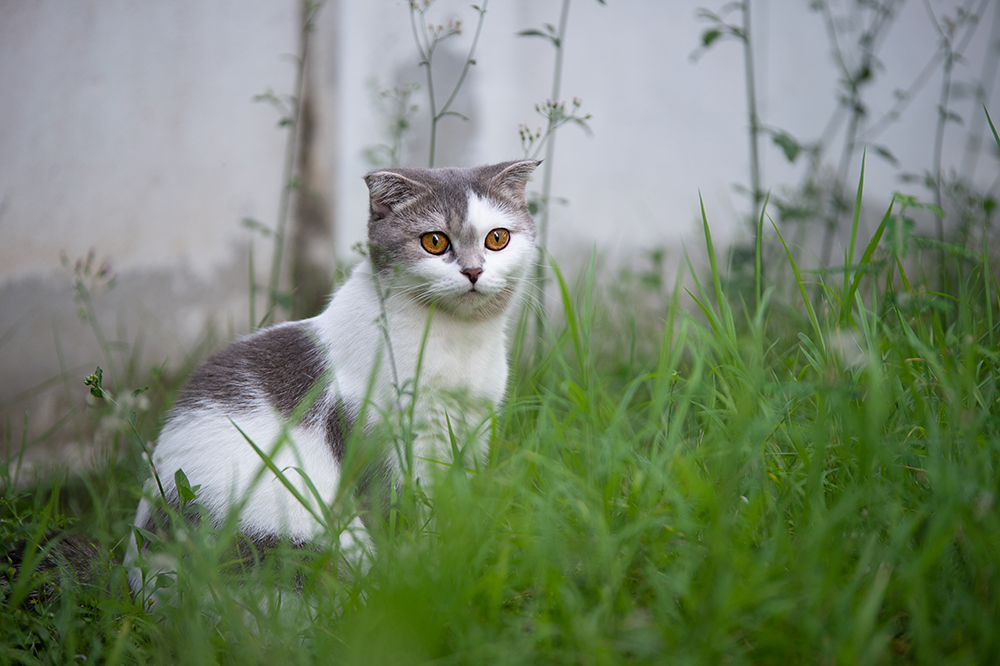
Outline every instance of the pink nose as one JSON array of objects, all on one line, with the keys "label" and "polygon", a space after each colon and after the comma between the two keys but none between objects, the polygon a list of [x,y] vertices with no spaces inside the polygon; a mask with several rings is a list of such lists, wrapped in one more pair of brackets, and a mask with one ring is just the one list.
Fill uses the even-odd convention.
[{"label": "pink nose", "polygon": [[472,284],[475,284],[482,273],[484,269],[478,268],[467,268],[460,271],[466,275]]}]

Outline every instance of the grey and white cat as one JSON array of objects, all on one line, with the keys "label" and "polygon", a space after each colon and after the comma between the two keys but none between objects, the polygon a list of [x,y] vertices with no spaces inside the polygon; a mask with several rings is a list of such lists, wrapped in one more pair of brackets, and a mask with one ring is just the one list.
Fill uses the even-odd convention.
[{"label": "grey and white cat", "polygon": [[[523,191],[538,162],[517,161],[466,169],[384,169],[365,176],[370,195],[369,260],[358,265],[322,314],[310,319],[278,325],[242,338],[200,367],[180,394],[159,437],[152,459],[167,500],[176,506],[175,472],[182,469],[212,521],[219,525],[235,507],[239,507],[239,532],[253,543],[272,543],[279,538],[302,544],[316,538],[323,529],[313,516],[264,465],[246,439],[268,452],[287,433],[272,459],[306,499],[315,500],[296,467],[309,478],[328,507],[338,492],[347,436],[356,427],[371,428],[388,415],[413,408],[415,434],[410,465],[395,450],[384,451],[380,465],[395,483],[406,470],[426,484],[439,464],[453,464],[449,428],[459,441],[472,441],[471,457],[483,463],[489,450],[484,426],[504,398],[508,375],[508,334],[535,255],[535,229]],[[370,547],[362,522],[355,517],[339,539],[345,552]],[[146,498],[139,505],[134,525],[152,531],[158,527],[158,512]],[[142,587],[137,544],[132,538],[126,560],[133,589]],[[299,421],[291,422],[295,409],[316,397]],[[161,493],[152,478],[145,488],[149,497]],[[415,406],[407,404],[413,393],[399,388],[418,386]],[[355,422],[364,413],[366,424]]]}]

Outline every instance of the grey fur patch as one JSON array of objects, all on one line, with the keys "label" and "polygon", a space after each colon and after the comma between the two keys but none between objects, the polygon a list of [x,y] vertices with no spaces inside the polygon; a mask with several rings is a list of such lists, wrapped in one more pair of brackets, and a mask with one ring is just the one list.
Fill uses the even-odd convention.
[{"label": "grey fur patch", "polygon": [[488,197],[502,206],[513,203],[515,207],[522,206],[526,208],[525,188],[528,181],[541,161],[525,160],[523,161],[513,161],[480,167],[480,177],[478,183],[483,189],[473,189],[479,196]]},{"label": "grey fur patch", "polygon": [[6,551],[7,563],[13,570],[5,573],[9,580],[13,580],[24,573],[39,573],[57,570],[61,575],[32,586],[28,594],[28,599],[44,599],[47,603],[59,598],[67,574],[74,577],[77,584],[93,584],[99,581],[102,562],[115,563],[113,558],[104,556],[105,551],[99,541],[83,534],[60,533],[51,535],[36,546],[40,550],[49,549],[41,559],[35,561],[33,571],[23,572],[24,554],[28,544],[28,540],[22,540],[16,543]]},{"label": "grey fur patch", "polygon": [[355,489],[355,495],[360,499],[363,510],[359,515],[364,526],[371,532],[384,528],[388,524],[393,495],[401,498],[403,491],[402,479],[398,478],[388,458],[383,457],[376,462],[367,465]]},{"label": "grey fur patch", "polygon": [[294,549],[303,549],[307,546],[307,542],[292,539],[274,534],[247,534],[243,532],[238,532],[233,543],[234,557],[228,558],[234,571],[239,570],[246,572],[261,565],[267,559],[269,555],[283,543]]},{"label": "grey fur patch", "polygon": [[[149,509],[149,514],[139,528],[154,535],[162,542],[172,541],[174,537],[174,526],[170,515],[163,504],[163,497],[153,501]],[[182,519],[189,529],[198,529],[203,523],[202,507],[196,503],[192,503],[187,506]],[[165,498],[166,504],[175,515],[180,509],[180,502],[175,490],[168,489]],[[145,553],[151,549],[151,542],[144,537],[140,550]]]},{"label": "grey fur patch", "polygon": [[[224,560],[230,562],[236,569],[255,566],[262,562],[283,540],[296,548],[303,546],[304,542],[269,533],[248,533],[238,530],[235,535],[232,547],[235,557],[225,556]],[[140,528],[154,535],[162,543],[172,543],[175,539],[175,527],[169,513],[160,502],[155,502]],[[181,519],[188,529],[197,530],[205,525],[199,504],[190,505]],[[166,501],[172,511],[176,513],[179,509],[179,501],[174,493],[168,492]],[[140,552],[147,553],[155,548],[155,544],[144,538]],[[221,526],[222,520],[211,520],[209,524],[217,528]]]},{"label": "grey fur patch", "polygon": [[[169,533],[170,525],[169,514],[161,507],[151,507],[149,514],[143,524],[137,526],[142,530],[154,534],[161,537]],[[143,544],[142,550],[144,552],[148,550],[150,545],[147,539]]]},{"label": "grey fur patch", "polygon": [[[262,396],[286,417],[290,416],[316,383],[322,379],[326,368],[323,352],[305,326],[301,324],[272,327],[237,341],[226,349],[214,355],[203,365],[197,369],[177,399],[175,411],[193,408],[203,404],[216,404],[236,412],[247,412],[254,408],[254,397]],[[314,403],[306,417],[314,416],[317,407]]]},{"label": "grey fur patch", "polygon": [[259,565],[280,542],[280,538],[274,534],[249,536],[242,532],[238,532],[235,538],[236,562],[243,569]]},{"label": "grey fur patch", "polygon": [[357,410],[347,405],[338,397],[332,408],[328,411],[325,421],[325,440],[339,466],[343,461],[347,438],[353,427],[357,416]]}]

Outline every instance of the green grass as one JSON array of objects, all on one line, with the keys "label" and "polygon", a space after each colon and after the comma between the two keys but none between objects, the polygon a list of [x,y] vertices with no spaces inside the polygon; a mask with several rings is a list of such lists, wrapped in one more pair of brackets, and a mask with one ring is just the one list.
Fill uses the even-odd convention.
[{"label": "green grass", "polygon": [[[729,301],[704,222],[712,270],[708,290],[692,279],[695,312],[685,311],[674,294],[622,282],[600,285],[593,265],[576,290],[556,271],[565,322],[549,335],[546,350],[519,369],[497,431],[489,467],[478,474],[445,477],[431,502],[408,494],[393,514],[395,529],[375,534],[380,555],[366,578],[338,577],[336,548],[278,549],[263,565],[244,573],[231,560],[232,544],[225,531],[214,540],[177,522],[181,536],[167,546],[184,559],[169,603],[148,612],[127,594],[122,568],[105,559],[94,583],[77,584],[67,573],[34,571],[31,565],[65,528],[96,536],[105,551],[120,557],[145,470],[134,439],[93,473],[18,492],[5,483],[1,533],[6,547],[25,538],[29,565],[0,579],[3,663],[156,663],[715,664],[1000,663],[1000,358],[992,308],[1000,293],[985,255],[942,253],[950,282],[931,291],[916,290],[901,258],[881,238],[900,211],[890,211],[860,260],[815,289],[823,274],[804,272],[787,253],[795,279],[789,304],[757,283],[754,305]],[[136,425],[139,438],[152,438],[157,414]],[[785,252],[782,239],[768,249]]]}]

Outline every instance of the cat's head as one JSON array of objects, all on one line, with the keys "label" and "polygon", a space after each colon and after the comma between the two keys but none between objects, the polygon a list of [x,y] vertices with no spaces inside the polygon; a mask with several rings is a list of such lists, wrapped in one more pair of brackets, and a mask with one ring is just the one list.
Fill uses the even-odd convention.
[{"label": "cat's head", "polygon": [[536,228],[525,199],[525,185],[539,162],[530,160],[475,167],[431,169],[395,168],[373,171],[365,177],[370,193],[369,243],[372,266],[382,275],[393,274],[392,287],[428,305],[433,304],[460,317],[478,319],[494,316],[504,310],[526,278],[535,255]]}]

